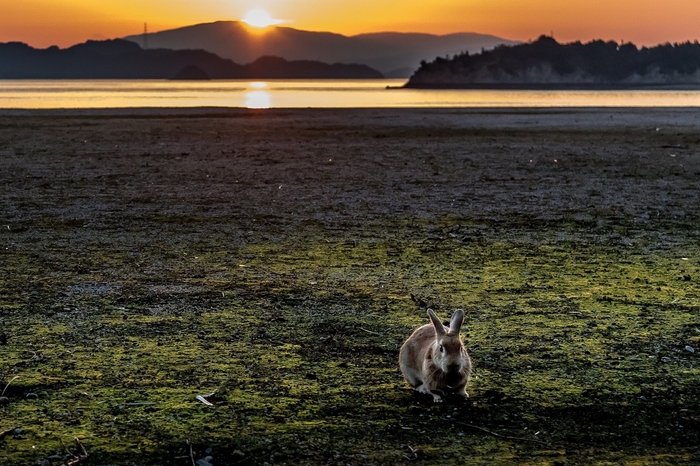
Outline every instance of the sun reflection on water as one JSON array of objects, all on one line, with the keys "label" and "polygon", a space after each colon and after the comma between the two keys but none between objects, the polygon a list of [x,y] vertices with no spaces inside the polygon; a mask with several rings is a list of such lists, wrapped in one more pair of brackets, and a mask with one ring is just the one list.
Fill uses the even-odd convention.
[{"label": "sun reflection on water", "polygon": [[252,91],[246,93],[245,106],[250,109],[267,109],[271,107],[271,98],[270,93],[265,91]]}]

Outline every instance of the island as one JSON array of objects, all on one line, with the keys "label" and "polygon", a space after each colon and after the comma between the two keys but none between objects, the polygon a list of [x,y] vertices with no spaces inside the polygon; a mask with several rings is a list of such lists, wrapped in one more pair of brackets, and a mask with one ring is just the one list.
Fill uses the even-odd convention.
[{"label": "island", "polygon": [[537,41],[515,45],[504,45],[475,54],[464,53],[449,57],[439,57],[431,62],[424,61],[406,84],[406,88],[438,88],[575,89],[639,88],[680,87],[697,88],[700,84],[700,45],[697,41],[678,44],[664,44],[653,47],[638,47],[631,43],[596,40],[586,43],[577,42],[561,44],[551,37],[541,36]]}]

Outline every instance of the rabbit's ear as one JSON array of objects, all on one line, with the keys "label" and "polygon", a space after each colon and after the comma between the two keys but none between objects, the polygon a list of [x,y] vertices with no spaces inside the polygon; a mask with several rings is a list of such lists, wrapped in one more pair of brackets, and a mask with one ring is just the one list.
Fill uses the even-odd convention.
[{"label": "rabbit's ear", "polygon": [[438,336],[444,336],[445,334],[445,329],[443,325],[438,318],[432,309],[427,309],[427,312],[430,318]]},{"label": "rabbit's ear", "polygon": [[459,309],[453,313],[451,318],[450,325],[449,329],[450,333],[458,335],[463,324],[464,320],[464,314],[463,310]]}]

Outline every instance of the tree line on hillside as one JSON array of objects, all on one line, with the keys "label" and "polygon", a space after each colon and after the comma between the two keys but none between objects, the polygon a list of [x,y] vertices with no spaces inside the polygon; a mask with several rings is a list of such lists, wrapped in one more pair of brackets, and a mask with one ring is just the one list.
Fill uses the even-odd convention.
[{"label": "tree line on hillside", "polygon": [[561,44],[551,37],[542,36],[536,41],[513,46],[499,46],[494,49],[471,55],[466,52],[453,57],[437,58],[431,62],[423,61],[408,83],[407,87],[456,87],[553,85],[565,86],[638,86],[700,84],[700,45],[698,41],[639,48],[631,43],[597,40],[586,43],[577,42]]},{"label": "tree line on hillside", "polygon": [[46,49],[37,49],[20,42],[0,43],[0,79],[220,79],[341,79],[345,78],[364,79],[375,79],[383,77],[381,73],[365,65],[357,64],[326,63],[315,61],[290,61],[275,57],[262,57],[251,63],[242,65],[203,50],[144,49],[131,41],[117,40],[91,41],[65,49],[50,47]]}]

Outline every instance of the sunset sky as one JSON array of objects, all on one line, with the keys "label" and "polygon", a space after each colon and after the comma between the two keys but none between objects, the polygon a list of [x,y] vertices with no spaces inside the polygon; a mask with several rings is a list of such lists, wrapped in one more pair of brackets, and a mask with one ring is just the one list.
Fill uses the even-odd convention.
[{"label": "sunset sky", "polygon": [[68,46],[90,39],[114,38],[142,32],[145,21],[151,32],[204,22],[242,19],[251,9],[265,9],[272,18],[287,20],[283,25],[300,29],[335,32],[347,35],[380,31],[425,32],[440,34],[455,32],[481,32],[515,40],[533,39],[544,33],[553,33],[556,39],[564,42],[597,38],[630,41],[642,45],[700,39],[700,0],[593,0],[577,1],[545,0],[380,0],[79,0],[0,0],[0,42],[21,41],[37,47],[46,47],[50,45]]}]

